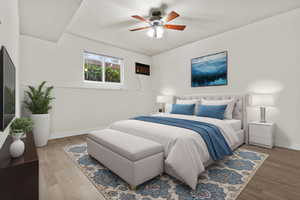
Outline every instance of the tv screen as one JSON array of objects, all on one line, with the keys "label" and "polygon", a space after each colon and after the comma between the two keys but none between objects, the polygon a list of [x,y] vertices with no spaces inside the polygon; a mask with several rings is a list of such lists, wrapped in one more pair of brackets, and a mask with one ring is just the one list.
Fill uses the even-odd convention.
[{"label": "tv screen", "polygon": [[16,99],[15,101],[16,91],[16,76],[15,67],[5,47],[1,47],[0,58],[0,106],[0,129],[3,131],[15,117],[15,105]]}]

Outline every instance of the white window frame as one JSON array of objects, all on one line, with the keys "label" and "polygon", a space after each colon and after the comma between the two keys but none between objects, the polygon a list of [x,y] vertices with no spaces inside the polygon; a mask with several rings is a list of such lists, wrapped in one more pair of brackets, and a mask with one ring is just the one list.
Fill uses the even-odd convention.
[{"label": "white window frame", "polygon": [[[94,86],[105,86],[105,88],[117,88],[115,89],[121,88],[124,84],[124,59],[122,58],[117,57],[113,56],[110,56],[103,54],[96,53],[89,51],[84,50],[82,54],[83,57],[82,72],[83,83]],[[102,81],[95,81],[85,80],[85,72],[84,67],[85,63],[85,59],[84,55],[85,53],[90,54],[92,54],[104,57],[112,58],[117,59],[121,61],[120,68],[120,83],[112,82],[106,82],[105,80],[105,63],[106,62],[102,61],[103,68],[104,70],[102,70]]]}]

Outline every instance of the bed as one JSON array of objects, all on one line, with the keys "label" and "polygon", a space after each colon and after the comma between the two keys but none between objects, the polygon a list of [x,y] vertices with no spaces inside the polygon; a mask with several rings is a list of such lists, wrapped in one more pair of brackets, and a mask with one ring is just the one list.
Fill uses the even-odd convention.
[{"label": "bed", "polygon": [[[129,119],[116,122],[110,125],[109,128],[140,137],[158,142],[164,146],[164,172],[184,182],[192,188],[195,189],[198,180],[198,176],[204,171],[206,167],[212,163],[213,161],[201,136],[192,130],[182,128],[163,124],[153,123],[145,121],[141,121],[133,119]],[[167,113],[155,114],[153,116],[165,117],[172,118],[198,121],[212,124],[218,127],[232,150],[237,148],[245,142],[245,133],[244,129],[246,120],[245,111],[245,103],[244,96],[240,95],[198,95],[196,96],[177,96],[175,100],[199,100],[203,99],[218,100],[235,98],[235,102],[232,119],[228,120],[221,120],[205,117],[200,117],[192,115],[180,115]]]}]

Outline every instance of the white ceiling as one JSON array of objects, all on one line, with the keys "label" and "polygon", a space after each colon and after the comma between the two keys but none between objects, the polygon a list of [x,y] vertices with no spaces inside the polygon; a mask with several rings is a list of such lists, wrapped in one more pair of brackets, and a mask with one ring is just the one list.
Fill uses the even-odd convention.
[{"label": "white ceiling", "polygon": [[28,35],[55,42],[58,40],[72,19],[73,16],[81,5],[82,0],[19,0],[20,16],[20,26],[21,34]]},{"label": "white ceiling", "polygon": [[[300,7],[300,0],[196,0],[85,0],[80,4],[81,0],[20,0],[21,33],[53,41],[57,41],[63,32],[66,32],[119,47],[148,55],[154,55],[167,50],[171,49],[226,31],[281,13]],[[188,26],[183,32],[170,30],[167,30],[164,37],[158,40],[147,37],[146,30],[131,32],[127,29],[146,25],[130,17],[133,15],[139,15],[147,17],[151,8],[159,7],[163,4],[167,5],[166,12],[177,11],[181,16],[171,22],[174,24],[184,24]]]}]

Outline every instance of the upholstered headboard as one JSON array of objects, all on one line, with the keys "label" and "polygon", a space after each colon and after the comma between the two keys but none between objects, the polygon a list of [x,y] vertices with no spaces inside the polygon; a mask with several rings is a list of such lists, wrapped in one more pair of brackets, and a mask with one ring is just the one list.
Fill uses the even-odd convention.
[{"label": "upholstered headboard", "polygon": [[211,94],[207,95],[191,95],[179,96],[175,96],[175,102],[177,99],[184,100],[197,100],[201,101],[202,97],[203,99],[212,100],[219,100],[235,98],[236,99],[236,103],[233,112],[233,119],[237,119],[242,121],[243,128],[244,127],[246,127],[246,122],[245,103],[245,95],[222,95],[218,94],[214,95],[215,94]]}]

